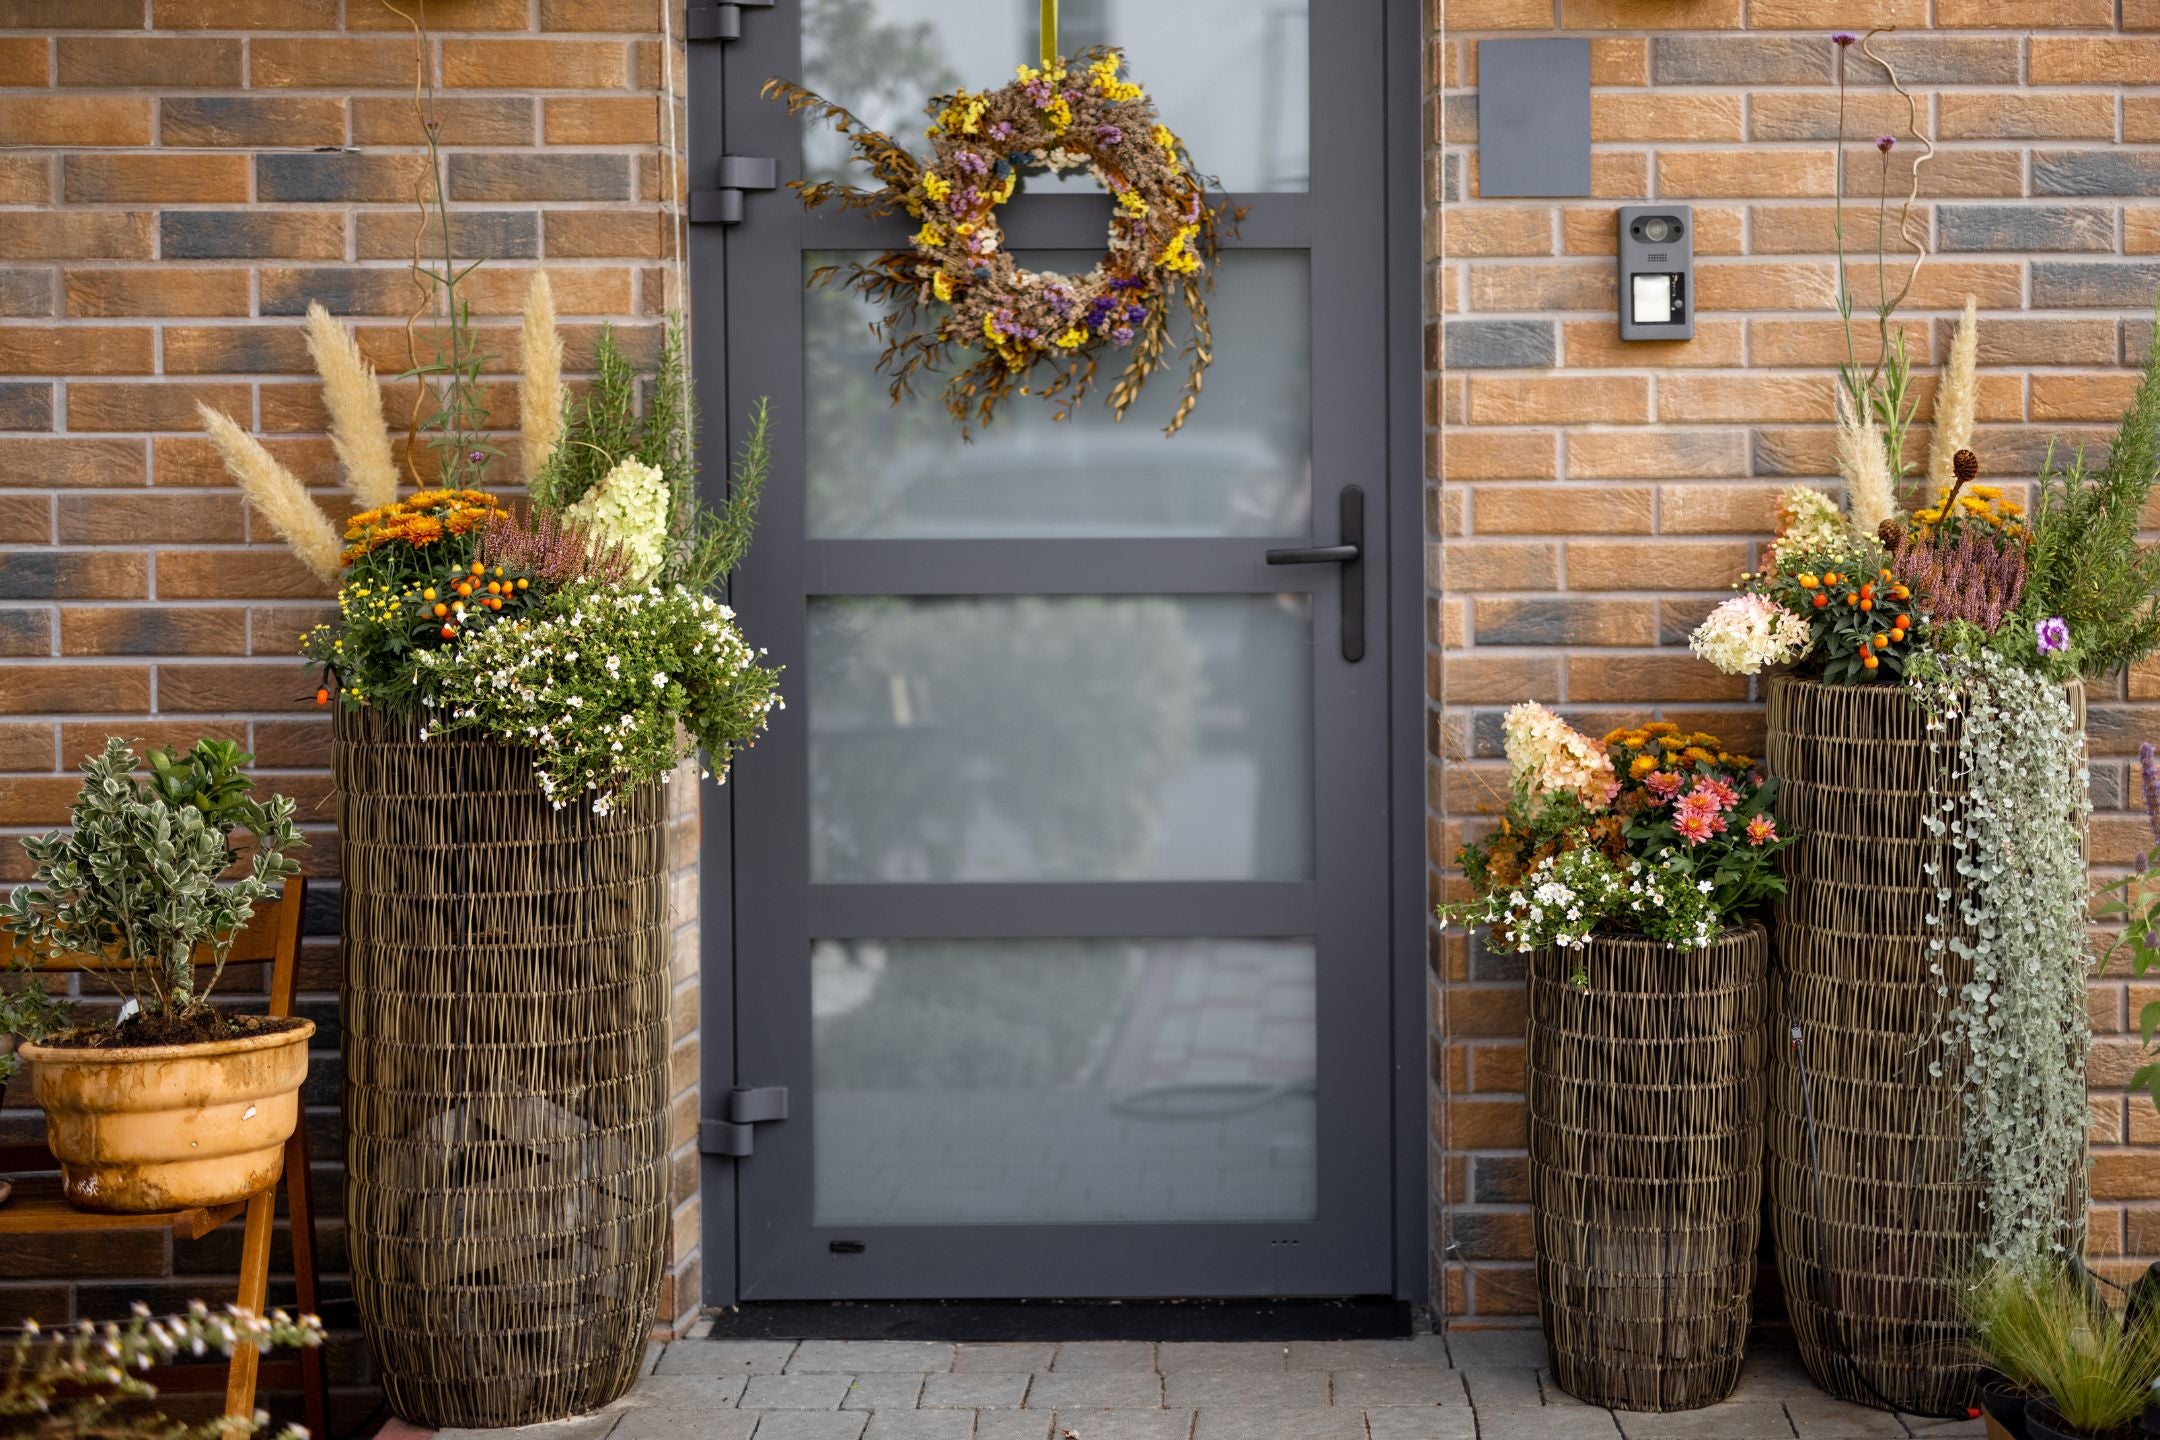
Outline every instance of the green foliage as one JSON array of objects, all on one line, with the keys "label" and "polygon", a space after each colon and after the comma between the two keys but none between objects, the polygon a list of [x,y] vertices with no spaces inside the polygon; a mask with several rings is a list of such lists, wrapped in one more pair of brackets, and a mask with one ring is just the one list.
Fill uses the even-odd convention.
[{"label": "green foliage", "polygon": [[2127,1426],[2143,1409],[2160,1374],[2160,1325],[2131,1322],[2099,1299],[2058,1261],[1995,1265],[1966,1291],[1966,1313],[1979,1347],[1991,1365],[2027,1393],[2044,1396],[2071,1429],[2082,1435],[2107,1436]]},{"label": "green foliage", "polygon": [[[159,1392],[144,1374],[160,1363],[216,1351],[229,1355],[242,1339],[261,1348],[320,1346],[324,1328],[312,1315],[295,1320],[278,1310],[264,1318],[230,1307],[215,1313],[198,1301],[185,1314],[155,1318],[139,1303],[128,1322],[83,1322],[53,1334],[29,1323],[0,1353],[0,1417],[11,1420],[5,1433],[21,1440],[243,1440],[262,1431],[262,1419],[216,1419],[191,1423],[170,1420],[148,1408]],[[278,1433],[278,1440],[304,1440],[305,1431],[291,1426]]]},{"label": "green foliage", "polygon": [[[2104,467],[2088,471],[2081,449],[2066,470],[2057,470],[2052,448],[2038,484],[2026,586],[2016,617],[2002,627],[1998,645],[2012,661],[2060,678],[2079,673],[2096,679],[2122,670],[2160,649],[2160,553],[2139,544],[2140,517],[2160,467],[2160,342],[2150,348],[2134,398],[2123,414]],[[2052,616],[2067,622],[2070,646],[2058,655],[2040,656],[2035,643],[2035,625]]]},{"label": "green foliage", "polygon": [[617,345],[611,326],[604,326],[595,350],[595,375],[583,398],[568,404],[563,435],[543,471],[528,482],[532,501],[538,508],[560,510],[583,498],[619,461],[639,455],[641,432],[637,410],[637,380],[634,368]]},{"label": "green foliage", "polygon": [[1898,679],[1920,650],[1919,626],[1894,622],[1914,620],[1911,590],[1886,567],[1880,547],[1866,541],[1835,550],[1781,558],[1779,571],[1756,581],[1759,590],[1809,624],[1811,640],[1802,664],[1828,684],[1866,684]]},{"label": "green foliage", "polygon": [[[167,773],[177,770],[173,792],[134,780],[136,757],[125,741],[114,736],[101,754],[83,761],[84,783],[71,809],[72,828],[22,840],[35,868],[33,881],[13,891],[4,913],[11,929],[32,948],[49,955],[116,952],[128,963],[128,990],[144,1014],[180,1018],[205,1008],[235,936],[246,925],[256,904],[272,897],[299,868],[285,853],[306,843],[293,823],[294,801],[274,796],[266,805],[219,790],[229,753],[197,749],[167,763]],[[247,871],[235,884],[219,884],[219,876],[239,859],[229,837],[244,826],[254,841]],[[195,978],[197,949],[207,948],[213,974],[198,990]],[[218,797],[207,810],[195,802],[206,780]]]},{"label": "green foliage", "polygon": [[469,725],[531,745],[541,791],[558,806],[588,799],[597,813],[607,813],[619,789],[669,778],[676,764],[701,747],[712,769],[724,773],[735,747],[752,743],[778,704],[778,671],[766,668],[732,623],[732,612],[708,596],[681,588],[629,592],[589,582],[564,590],[531,615],[500,625],[451,650],[431,651],[422,658],[438,682],[432,728],[451,729]]},{"label": "green foliage", "polygon": [[734,470],[728,497],[717,511],[701,500],[693,500],[694,512],[674,561],[673,581],[699,592],[713,589],[725,580],[747,552],[753,536],[757,513],[770,466],[768,403],[761,398],[752,417],[751,427]]},{"label": "green foliage", "polygon": [[[35,1042],[40,1041],[66,1027],[73,1012],[72,1002],[52,995],[43,989],[32,976],[17,988],[0,988],[0,1036]],[[21,1067],[16,1055],[0,1053],[0,1086],[4,1086]]]}]

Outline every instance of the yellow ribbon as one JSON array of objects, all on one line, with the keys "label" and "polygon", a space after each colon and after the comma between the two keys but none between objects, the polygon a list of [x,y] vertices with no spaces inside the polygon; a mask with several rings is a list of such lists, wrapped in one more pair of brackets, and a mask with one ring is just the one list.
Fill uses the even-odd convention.
[{"label": "yellow ribbon", "polygon": [[1059,57],[1058,42],[1058,0],[1040,0],[1040,19],[1039,23],[1042,65],[1045,70],[1052,69]]}]

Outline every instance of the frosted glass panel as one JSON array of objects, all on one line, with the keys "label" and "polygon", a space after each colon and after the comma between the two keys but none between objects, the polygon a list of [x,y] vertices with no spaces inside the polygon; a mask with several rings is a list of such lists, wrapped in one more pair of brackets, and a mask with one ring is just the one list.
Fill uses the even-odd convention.
[{"label": "frosted glass panel", "polygon": [[[1197,163],[1233,191],[1303,191],[1309,174],[1308,19],[1306,0],[1256,5],[1247,0],[1064,0],[1059,23],[1060,44],[1068,55],[1101,43],[1124,47],[1132,75],[1156,101],[1165,120],[1188,142]],[[866,124],[926,153],[924,100],[955,88],[990,89],[1012,80],[1016,65],[1038,61],[1037,0],[803,0],[805,85],[851,110]],[[846,167],[849,146],[828,128],[806,129],[804,161],[814,179],[852,173],[856,184],[868,183],[862,166]],[[1093,188],[1088,176],[1029,177],[1032,188]]]},{"label": "frosted glass panel", "polygon": [[817,598],[809,605],[807,666],[812,880],[829,883],[1306,879],[1313,873],[1312,620],[1305,595],[1176,597]]},{"label": "frosted glass panel", "polygon": [[[1308,533],[1311,462],[1309,259],[1302,252],[1230,251],[1220,259],[1210,311],[1216,348],[1201,403],[1177,436],[1162,434],[1183,389],[1184,361],[1156,374],[1120,424],[1103,403],[1123,356],[1111,350],[1088,402],[1061,423],[1050,406],[1023,396],[1006,401],[994,423],[965,442],[938,397],[945,377],[926,374],[897,408],[876,365],[883,344],[868,329],[878,310],[860,298],[825,289],[805,290],[808,534],[819,539],[1170,536],[1290,536]],[[1072,272],[1092,266],[1095,255],[1031,251],[1027,263]],[[812,254],[808,268],[846,260],[846,255]],[[1172,325],[1179,346],[1188,330],[1181,310]]]},{"label": "frosted glass panel", "polygon": [[867,1225],[1311,1220],[1317,1215],[1315,957],[1309,940],[913,940],[817,941],[813,947],[815,1224]]}]

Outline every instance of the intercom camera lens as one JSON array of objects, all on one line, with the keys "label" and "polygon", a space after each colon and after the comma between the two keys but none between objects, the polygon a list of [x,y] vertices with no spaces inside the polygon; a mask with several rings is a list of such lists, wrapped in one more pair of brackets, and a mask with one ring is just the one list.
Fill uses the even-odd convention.
[{"label": "intercom camera lens", "polygon": [[1644,220],[1642,230],[1643,238],[1652,243],[1665,243],[1677,237],[1679,227],[1675,221],[1661,217],[1654,217]]}]

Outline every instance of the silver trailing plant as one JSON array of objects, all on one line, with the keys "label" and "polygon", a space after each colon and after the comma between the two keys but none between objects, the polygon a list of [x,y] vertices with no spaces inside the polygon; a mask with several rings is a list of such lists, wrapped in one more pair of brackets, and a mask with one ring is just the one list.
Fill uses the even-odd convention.
[{"label": "silver trailing plant", "polygon": [[[2078,1203],[2087,1123],[2085,1068],[2091,1038],[2085,986],[2094,963],[2086,932],[2087,888],[2082,836],[2089,805],[2083,732],[2059,685],[1983,649],[1967,657],[1945,657],[1938,673],[1911,683],[1929,710],[1938,803],[1925,824],[1941,858],[1922,864],[1935,904],[1929,913],[1931,966],[1946,1002],[1945,1044],[1964,1061],[1965,1156],[1986,1182],[1989,1258],[2014,1261],[2063,1253]],[[1970,966],[1970,978],[1953,994],[1950,987],[1950,956]]]}]

